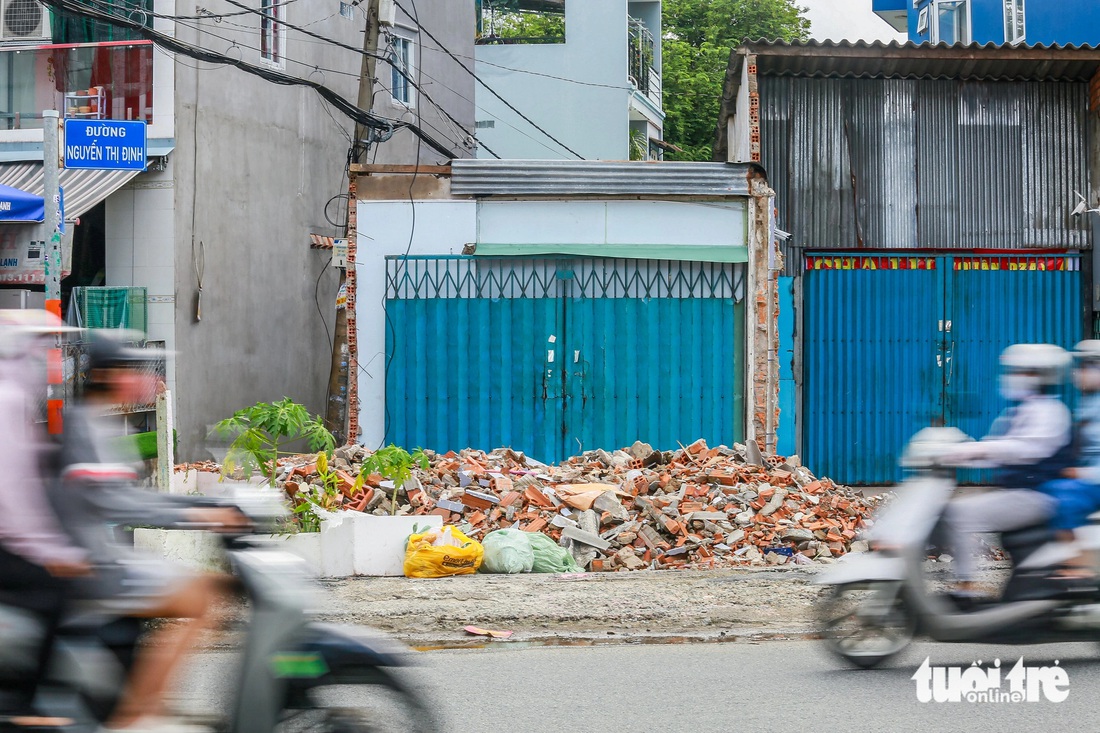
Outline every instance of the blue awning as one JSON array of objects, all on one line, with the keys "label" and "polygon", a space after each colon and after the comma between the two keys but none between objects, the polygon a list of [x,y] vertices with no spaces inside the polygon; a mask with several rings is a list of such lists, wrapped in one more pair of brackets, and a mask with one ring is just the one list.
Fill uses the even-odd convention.
[{"label": "blue awning", "polygon": [[0,222],[13,222],[32,223],[44,221],[44,199],[40,196],[19,189],[4,185],[0,185]]}]

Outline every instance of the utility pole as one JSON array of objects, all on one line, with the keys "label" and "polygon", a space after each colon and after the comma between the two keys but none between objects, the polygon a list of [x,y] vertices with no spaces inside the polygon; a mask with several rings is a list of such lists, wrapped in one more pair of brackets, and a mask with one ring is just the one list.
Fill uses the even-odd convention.
[{"label": "utility pole", "polygon": [[[61,248],[60,153],[60,118],[58,110],[44,110],[42,114],[43,120],[43,178],[44,224],[47,237],[44,262],[45,308],[59,318],[61,317],[61,294],[60,290],[62,254]],[[47,357],[47,428],[50,435],[62,433],[63,378],[60,336],[56,336],[54,347],[49,350]]]},{"label": "utility pole", "polygon": [[[337,306],[326,410],[326,425],[334,434],[338,443],[344,443],[354,431],[349,431],[349,421],[357,418],[350,414],[350,381],[358,378],[353,368],[356,360],[349,347],[348,308],[354,301],[354,264],[355,242],[351,240],[354,234],[345,226],[344,236],[348,238],[347,268],[341,270],[339,292],[345,305]],[[364,45],[357,101],[359,109],[370,112],[373,106],[374,84],[380,25],[379,21],[381,0],[368,0]],[[356,164],[365,162],[367,149],[364,141],[370,130],[362,123],[357,121],[349,162]],[[355,197],[349,196],[348,205],[349,209],[348,220],[350,224],[352,207],[356,205]]]}]

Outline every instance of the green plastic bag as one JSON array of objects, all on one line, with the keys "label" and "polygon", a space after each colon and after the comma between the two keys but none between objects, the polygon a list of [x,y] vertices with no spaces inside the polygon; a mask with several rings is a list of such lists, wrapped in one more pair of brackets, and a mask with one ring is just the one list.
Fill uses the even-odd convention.
[{"label": "green plastic bag", "polygon": [[482,543],[484,550],[484,559],[481,570],[488,573],[518,573],[531,572],[534,560],[534,556],[529,538],[530,533],[512,529],[502,529],[487,534]]},{"label": "green plastic bag", "polygon": [[534,559],[531,572],[538,573],[554,573],[577,572],[582,571],[569,551],[555,543],[550,537],[538,532],[526,533],[532,550]]}]

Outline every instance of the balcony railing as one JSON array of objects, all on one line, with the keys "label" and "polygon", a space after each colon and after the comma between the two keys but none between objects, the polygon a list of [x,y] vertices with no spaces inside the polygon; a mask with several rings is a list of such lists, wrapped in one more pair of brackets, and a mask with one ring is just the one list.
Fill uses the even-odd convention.
[{"label": "balcony railing", "polygon": [[628,18],[628,73],[631,81],[640,93],[644,94],[656,107],[661,108],[661,74],[656,68],[656,46],[654,38],[650,30],[640,19]]},{"label": "balcony railing", "polygon": [[115,41],[103,43],[70,44],[0,49],[0,130],[31,129],[42,128],[42,110],[59,110],[62,116],[92,119],[137,120],[152,122],[153,94],[153,43],[148,41]]}]

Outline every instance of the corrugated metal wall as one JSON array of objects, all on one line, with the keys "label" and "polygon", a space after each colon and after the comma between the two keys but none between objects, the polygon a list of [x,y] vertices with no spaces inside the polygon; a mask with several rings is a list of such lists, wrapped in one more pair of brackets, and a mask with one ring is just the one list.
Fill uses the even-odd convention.
[{"label": "corrugated metal wall", "polygon": [[[908,439],[923,426],[944,424],[955,426],[975,437],[984,435],[1005,405],[998,392],[998,354],[1011,343],[1054,343],[1070,349],[1082,336],[1080,258],[1073,256],[974,256],[961,254],[948,257],[875,257],[812,257],[805,273],[805,321],[804,455],[818,473],[848,484],[890,484],[902,478],[897,461]],[[989,472],[963,472],[962,481],[988,483]]]},{"label": "corrugated metal wall", "polygon": [[943,318],[943,269],[934,260],[918,270],[866,269],[812,270],[805,273],[804,439],[803,458],[818,473],[846,483],[885,484],[899,479],[898,459],[901,449],[918,429],[942,422],[942,384],[938,321]]},{"label": "corrugated metal wall", "polygon": [[1085,192],[1088,184],[1086,140],[1087,85],[1075,83],[1021,83],[936,80],[793,78],[764,76],[760,79],[762,163],[777,194],[778,226],[792,234],[786,274],[798,274],[801,249],[975,249],[1090,248],[1085,222],[1069,216],[1076,201],[1073,191]]}]

